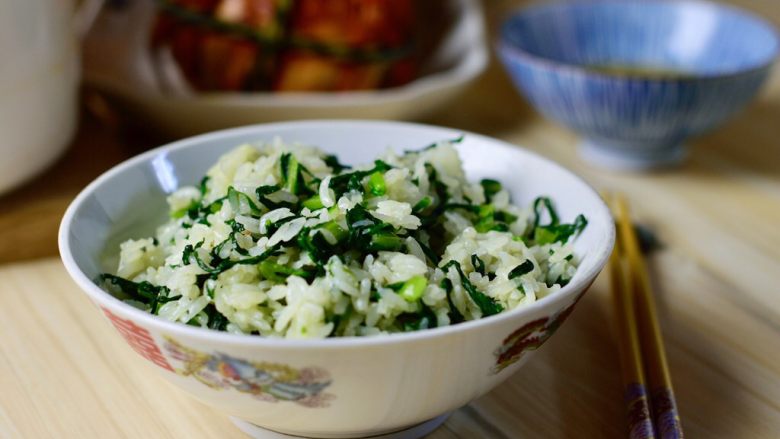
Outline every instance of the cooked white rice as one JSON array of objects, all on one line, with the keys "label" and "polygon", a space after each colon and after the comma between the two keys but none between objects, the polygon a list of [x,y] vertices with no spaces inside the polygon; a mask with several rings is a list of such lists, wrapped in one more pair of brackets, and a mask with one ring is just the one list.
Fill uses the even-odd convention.
[{"label": "cooked white rice", "polygon": [[[116,276],[103,275],[104,286],[130,303],[170,321],[268,337],[313,338],[391,333],[448,325],[523,306],[556,291],[574,275],[577,263],[569,240],[585,226],[584,219],[576,225],[539,225],[545,212],[543,201],[521,209],[511,204],[508,192],[494,185],[492,193],[481,184],[467,182],[459,156],[450,141],[418,152],[402,154],[387,152],[378,171],[357,177],[347,191],[338,176],[355,172],[350,169],[335,173],[326,163],[334,164],[320,149],[275,140],[269,144],[243,145],[222,156],[208,172],[202,187],[184,186],[168,197],[172,219],[158,228],[156,236],[121,243]],[[360,232],[372,224],[386,224],[382,231],[362,236],[371,243],[360,242]],[[257,187],[282,186],[261,199]],[[301,246],[307,237],[316,249],[312,251]],[[324,252],[327,259],[317,262],[317,251]],[[555,211],[547,204],[551,219]]]}]

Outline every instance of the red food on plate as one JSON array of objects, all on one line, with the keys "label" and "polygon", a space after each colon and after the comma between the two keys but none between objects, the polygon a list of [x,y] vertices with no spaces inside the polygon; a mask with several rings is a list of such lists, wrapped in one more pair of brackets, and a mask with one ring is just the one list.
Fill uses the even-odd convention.
[{"label": "red food on plate", "polygon": [[244,91],[263,90],[286,91],[338,91],[361,90],[400,85],[414,79],[417,64],[413,55],[415,19],[415,6],[410,0],[158,0],[159,11],[153,31],[152,46],[154,50],[168,50],[183,75],[193,88],[202,91]]}]

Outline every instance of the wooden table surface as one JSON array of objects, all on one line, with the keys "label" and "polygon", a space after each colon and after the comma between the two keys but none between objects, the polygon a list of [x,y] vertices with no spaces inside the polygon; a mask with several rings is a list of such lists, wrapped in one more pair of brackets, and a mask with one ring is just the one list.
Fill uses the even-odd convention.
[{"label": "wooden table surface", "polygon": [[[536,115],[514,91],[495,61],[480,82],[465,94],[462,104],[425,121],[487,134],[527,147],[566,165],[598,187],[626,191],[641,221],[656,231],[665,246],[649,260],[684,429],[689,437],[775,438],[780,436],[780,72],[776,71],[757,101],[743,114],[715,132],[695,141],[689,161],[676,170],[647,174],[622,174],[596,169],[581,162],[575,154],[576,135]],[[0,200],[0,437],[170,437],[175,438],[244,437],[227,418],[178,391],[151,373],[148,363],[137,358],[68,277],[57,257],[55,235],[61,214],[74,195],[95,176],[116,162],[153,145],[156,140],[118,133],[86,114],[68,155],[44,175]],[[527,437],[572,438],[624,436],[623,407],[607,285],[603,275],[581,302],[566,325],[505,385],[456,412],[431,438],[504,438]],[[740,2],[780,24],[780,6],[769,0],[747,0]],[[496,11],[510,2],[493,2]]]}]

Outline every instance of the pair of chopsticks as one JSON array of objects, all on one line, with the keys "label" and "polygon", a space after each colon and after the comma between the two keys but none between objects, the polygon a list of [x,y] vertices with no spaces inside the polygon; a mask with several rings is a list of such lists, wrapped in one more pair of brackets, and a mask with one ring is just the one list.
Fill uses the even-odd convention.
[{"label": "pair of chopsticks", "polygon": [[646,268],[635,229],[631,221],[627,201],[623,195],[602,194],[615,218],[617,233],[615,249],[610,259],[610,278],[617,323],[620,359],[628,421],[628,437],[633,439],[662,438],[682,438],[683,434],[675,400],[652,292]]}]

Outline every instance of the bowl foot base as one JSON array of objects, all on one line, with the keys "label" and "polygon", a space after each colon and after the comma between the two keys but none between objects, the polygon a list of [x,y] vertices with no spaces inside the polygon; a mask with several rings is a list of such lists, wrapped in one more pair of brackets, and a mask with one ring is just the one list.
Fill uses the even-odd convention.
[{"label": "bowl foot base", "polygon": [[643,171],[676,166],[682,162],[687,156],[687,147],[680,143],[672,145],[665,145],[652,148],[611,145],[596,141],[585,139],[578,144],[578,153],[585,161],[598,166],[610,169],[632,171]]},{"label": "bowl foot base", "polygon": [[[365,438],[376,439],[418,439],[424,437],[432,432],[447,420],[451,413],[448,412],[437,417],[416,425],[400,430],[368,436]],[[235,417],[230,417],[231,421],[242,431],[254,439],[286,439],[307,438],[304,436],[297,436],[293,434],[287,434],[263,428],[254,424]]]}]

